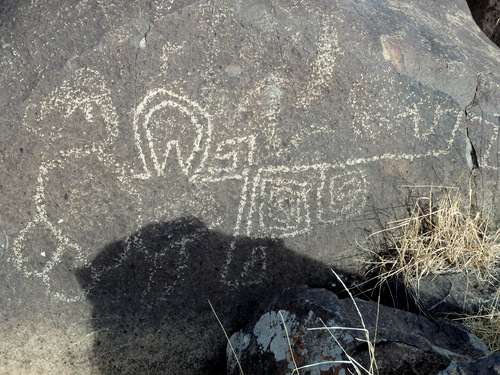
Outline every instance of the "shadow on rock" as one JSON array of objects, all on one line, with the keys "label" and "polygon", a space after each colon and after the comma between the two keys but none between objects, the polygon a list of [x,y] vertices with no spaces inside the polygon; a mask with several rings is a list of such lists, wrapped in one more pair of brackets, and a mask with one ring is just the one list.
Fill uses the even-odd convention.
[{"label": "shadow on rock", "polygon": [[325,286],[332,278],[330,270],[322,264],[300,256],[284,247],[282,240],[237,238],[209,230],[201,221],[195,218],[182,218],[169,222],[149,225],[123,240],[110,244],[99,253],[89,266],[78,270],[77,277],[93,305],[92,323],[95,336],[94,351],[92,361],[97,370],[104,374],[158,374],[162,373],[195,374],[219,374],[225,372],[225,355],[226,339],[208,304],[210,300],[229,334],[240,328],[250,319],[265,296],[295,285]]}]

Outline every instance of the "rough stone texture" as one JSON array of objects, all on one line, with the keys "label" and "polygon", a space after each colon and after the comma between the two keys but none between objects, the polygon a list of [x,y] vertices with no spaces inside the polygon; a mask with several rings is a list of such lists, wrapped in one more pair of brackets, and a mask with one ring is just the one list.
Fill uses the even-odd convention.
[{"label": "rough stone texture", "polygon": [[[249,311],[254,311],[263,294],[278,291],[302,278],[318,283],[324,282],[329,272],[324,266],[312,260],[299,256],[283,246],[282,240],[235,238],[208,230],[197,218],[185,218],[166,223],[160,223],[149,225],[125,240],[110,244],[88,265],[76,271],[81,286],[92,303],[92,321],[96,345],[94,349],[94,365],[103,373],[135,374],[154,370],[160,373],[222,373],[224,366],[223,358],[213,355],[224,352],[225,344],[223,333],[209,307],[209,299],[224,323],[226,329],[231,330],[246,323]],[[237,267],[229,269],[226,276],[239,287],[228,286],[221,280],[227,251],[232,245],[238,250],[233,253],[232,263]],[[247,276],[260,272],[260,279],[250,281]],[[253,256],[252,261],[248,261],[248,254]],[[145,357],[148,361],[146,368]]]},{"label": "rough stone texture", "polygon": [[500,45],[500,26],[499,22],[500,16],[500,2],[497,0],[466,0],[471,10],[472,15],[477,24],[483,31],[495,44]]},{"label": "rough stone texture", "polygon": [[493,353],[475,361],[465,362],[455,362],[451,363],[449,367],[438,374],[439,375],[496,375],[500,374],[500,353]]},{"label": "rough stone texture", "polygon": [[404,310],[431,316],[445,316],[450,314],[454,316],[466,314],[476,314],[483,307],[492,308],[496,303],[496,297],[498,290],[498,282],[493,277],[479,280],[479,277],[473,274],[469,275],[451,272],[435,275],[427,275],[420,279],[416,290],[409,290],[401,278],[391,280],[379,287],[371,288],[369,293],[364,293],[367,298],[374,300],[380,295],[382,303],[388,306],[399,308]]},{"label": "rough stone texture", "polygon": [[[209,296],[230,330],[236,329],[264,293],[297,283],[323,284],[325,270],[331,266],[355,273],[367,254],[358,249],[368,234],[404,209],[405,185],[449,185],[468,172],[465,156],[465,126],[476,148],[482,173],[476,181],[478,203],[498,213],[498,106],[500,53],[475,24],[465,1],[435,2],[422,1],[269,1],[119,0],[6,1],[0,3],[0,126],[0,260],[1,338],[0,373],[93,373],[174,371],[199,374],[220,360],[225,340],[204,300]],[[152,281],[162,284],[146,306],[130,311],[148,296]],[[200,230],[212,242],[190,249]],[[162,225],[176,242],[148,232]],[[119,296],[102,297],[109,290],[126,290],[132,301]],[[132,278],[125,267],[137,255],[139,259]],[[144,341],[155,342],[154,353],[140,347]],[[158,311],[167,304],[168,318],[160,319]],[[124,327],[141,322],[144,332]],[[179,222],[193,229],[177,230]],[[173,351],[192,344],[195,349]],[[189,335],[180,331],[188,325]]]},{"label": "rough stone texture", "polygon": [[434,275],[427,276],[421,279],[419,285],[418,298],[419,302],[426,312],[435,315],[446,313],[462,313],[473,314],[478,312],[481,306],[485,306],[489,307],[496,303],[495,299],[498,289],[498,283],[493,281],[489,282],[479,282],[473,278],[463,274],[451,273],[452,274]]},{"label": "rough stone texture", "polygon": [[[263,313],[242,330],[232,336],[231,341],[245,373],[260,374],[291,374],[295,368],[288,344],[290,340],[294,360],[298,367],[329,361],[347,361],[349,355],[365,368],[369,368],[367,345],[361,341],[366,339],[364,333],[351,329],[364,327],[352,299],[340,299],[334,294],[322,289],[313,289],[305,287],[298,287],[284,292],[274,298],[263,307]],[[422,316],[383,306],[378,309],[376,302],[356,300],[363,321],[370,334],[370,339],[375,341],[377,366],[382,374],[431,374],[447,367],[451,360],[466,361],[478,358],[488,353],[486,346],[457,322],[445,319],[436,319],[432,322]],[[312,374],[338,373],[343,370],[352,369],[352,365],[336,363],[323,363],[322,365],[306,369]],[[228,374],[239,374],[240,370],[228,345],[227,351],[228,361]],[[325,331],[308,331],[308,328],[324,327],[323,322],[329,327],[341,327],[345,329],[331,329],[338,343]]]}]

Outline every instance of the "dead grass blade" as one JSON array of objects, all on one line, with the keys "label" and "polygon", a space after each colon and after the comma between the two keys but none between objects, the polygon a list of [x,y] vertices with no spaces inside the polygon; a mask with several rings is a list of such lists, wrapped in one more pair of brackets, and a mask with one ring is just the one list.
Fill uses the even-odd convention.
[{"label": "dead grass blade", "polygon": [[209,299],[208,302],[217,320],[223,331],[227,341],[236,360],[241,374],[244,375],[244,372],[242,368],[241,364],[234,348],[226,331],[216,312],[211,303]]},{"label": "dead grass blade", "polygon": [[[345,355],[347,359],[346,361],[342,360],[338,361],[326,361],[300,367],[299,369],[317,366],[327,363],[350,364],[358,375],[362,375],[364,373],[368,375],[373,375],[378,374],[378,369],[375,356],[375,341],[370,341],[370,334],[366,326],[361,312],[350,290],[336,272],[332,268],[332,272],[342,285],[348,294],[353,303],[353,304],[360,319],[362,327],[357,328],[349,327],[328,327],[321,318],[320,320],[324,327],[308,328],[309,331],[318,330],[327,330],[336,343]],[[369,370],[364,367],[346,351],[340,342],[333,333],[334,330],[341,330],[360,331],[365,334],[365,338],[359,341],[366,343],[368,347],[370,362]],[[378,327],[378,308],[377,311],[377,316],[376,331]]]},{"label": "dead grass blade", "polygon": [[283,316],[281,310],[279,310],[279,314],[281,318],[286,335],[288,343],[288,345],[292,360],[294,364],[294,369],[292,372],[293,375],[296,372],[300,375],[299,369],[298,369],[297,365],[293,351],[287,327]]}]

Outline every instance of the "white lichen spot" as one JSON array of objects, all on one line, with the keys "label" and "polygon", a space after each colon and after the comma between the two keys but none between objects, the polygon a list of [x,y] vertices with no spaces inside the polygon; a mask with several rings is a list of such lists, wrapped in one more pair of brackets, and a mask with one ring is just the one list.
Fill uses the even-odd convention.
[{"label": "white lichen spot", "polygon": [[279,99],[281,95],[281,90],[275,85],[273,85],[266,89],[264,95],[270,99]]},{"label": "white lichen spot", "polygon": [[232,64],[228,66],[224,69],[225,73],[232,77],[236,77],[240,75],[242,72],[242,68],[239,66]]},{"label": "white lichen spot", "polygon": [[[288,343],[285,330],[283,326],[283,322],[278,312],[272,311],[263,315],[256,324],[254,328],[254,334],[260,347],[265,351],[270,351],[274,354],[276,361],[288,360]],[[295,317],[291,316],[289,312],[282,310],[283,319],[288,325]]]}]

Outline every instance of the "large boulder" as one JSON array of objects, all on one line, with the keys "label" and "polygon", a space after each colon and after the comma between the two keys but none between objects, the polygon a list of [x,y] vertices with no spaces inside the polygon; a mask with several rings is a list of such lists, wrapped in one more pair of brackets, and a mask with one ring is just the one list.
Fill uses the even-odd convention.
[{"label": "large boulder", "polygon": [[[225,340],[203,298],[205,290],[216,309],[223,313],[229,330],[237,329],[264,293],[297,284],[323,285],[329,266],[355,275],[369,255],[361,250],[368,235],[405,210],[405,185],[450,185],[468,174],[465,127],[477,152],[481,174],[474,185],[479,205],[496,214],[498,210],[498,135],[500,50],[477,27],[464,0],[436,2],[317,0],[235,1],[153,0],[133,2],[115,0],[15,1],[0,2],[0,129],[0,282],[1,320],[0,372],[35,373],[148,372],[200,373],[220,364]],[[170,350],[185,347],[194,339],[181,333],[187,315],[191,331],[201,331],[196,350]],[[123,324],[145,326],[147,334],[122,339]],[[159,284],[157,293],[141,308],[153,280]],[[120,267],[135,257],[142,259],[133,271]],[[189,243],[209,237],[211,242],[186,250]],[[167,304],[169,319],[160,320],[158,310]],[[139,342],[155,342],[154,356]],[[159,226],[168,236],[149,231]],[[112,296],[107,305],[102,290]],[[115,294],[124,290],[131,300]]]},{"label": "large boulder", "polygon": [[[449,365],[451,361],[471,361],[489,353],[485,345],[459,323],[446,319],[429,320],[425,317],[380,305],[374,302],[355,299],[340,299],[334,294],[325,290],[297,287],[286,291],[274,297],[262,307],[263,313],[230,338],[234,353],[229,344],[227,349],[228,363],[228,374],[240,374],[240,369],[234,356],[235,352],[245,374],[293,374],[296,367],[304,367],[304,372],[313,374],[346,372],[354,367],[368,369],[373,364],[384,374],[435,374]],[[310,329],[331,327],[330,331]],[[372,357],[367,340],[373,345]]]}]

